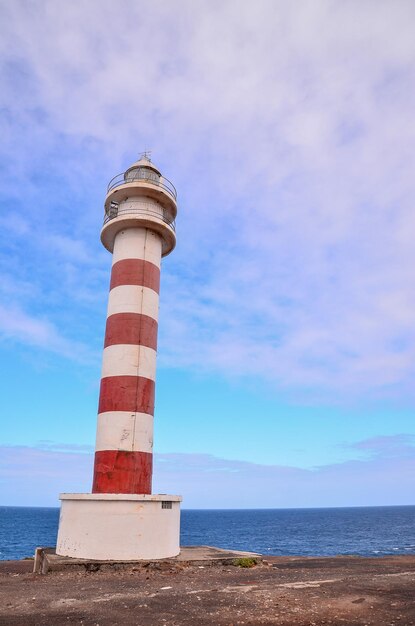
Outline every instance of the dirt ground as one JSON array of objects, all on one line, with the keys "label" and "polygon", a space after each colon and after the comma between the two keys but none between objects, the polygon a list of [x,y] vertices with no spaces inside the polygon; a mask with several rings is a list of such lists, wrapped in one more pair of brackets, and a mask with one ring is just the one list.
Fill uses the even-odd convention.
[{"label": "dirt ground", "polygon": [[415,556],[398,556],[379,558],[339,557],[331,558],[276,557],[267,559],[267,564],[248,569],[232,566],[190,567],[161,565],[118,571],[78,571],[52,572],[44,576],[32,574],[33,561],[0,561],[0,624],[10,626],[20,625],[31,626],[81,624],[85,626],[179,625],[200,626],[214,625],[225,626],[271,624],[288,626],[363,625],[415,626]]}]

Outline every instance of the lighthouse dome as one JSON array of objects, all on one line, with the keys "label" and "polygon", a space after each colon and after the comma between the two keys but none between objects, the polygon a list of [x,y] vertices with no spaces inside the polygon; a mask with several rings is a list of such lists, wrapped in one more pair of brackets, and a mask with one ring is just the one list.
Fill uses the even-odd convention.
[{"label": "lighthouse dome", "polygon": [[130,182],[138,180],[149,181],[157,183],[160,181],[161,175],[160,171],[157,169],[147,156],[143,156],[130,166],[126,171],[124,175],[124,179],[126,182]]}]

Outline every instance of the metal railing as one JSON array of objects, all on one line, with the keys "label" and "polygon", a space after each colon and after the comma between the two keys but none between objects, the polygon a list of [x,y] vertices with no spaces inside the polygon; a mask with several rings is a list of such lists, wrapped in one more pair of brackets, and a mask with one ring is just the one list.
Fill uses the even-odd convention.
[{"label": "metal railing", "polygon": [[144,208],[117,207],[112,204],[107,212],[106,210],[104,217],[104,225],[113,219],[119,216],[126,216],[128,215],[142,217],[155,218],[163,222],[169,226],[175,232],[175,220],[165,216],[165,215],[153,210],[148,210]]},{"label": "metal railing", "polygon": [[142,172],[140,172],[140,175],[134,176],[133,172],[129,172],[127,179],[125,173],[117,174],[109,183],[107,189],[107,194],[113,189],[119,186],[130,183],[134,182],[139,181],[150,184],[155,186],[160,187],[165,191],[176,201],[177,196],[177,192],[173,184],[168,179],[164,177],[160,177],[158,180],[150,177],[146,178],[142,176]]}]

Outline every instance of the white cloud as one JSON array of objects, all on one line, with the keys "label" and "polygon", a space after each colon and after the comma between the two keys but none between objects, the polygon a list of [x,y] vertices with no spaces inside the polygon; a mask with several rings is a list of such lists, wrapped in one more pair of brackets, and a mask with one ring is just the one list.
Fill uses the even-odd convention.
[{"label": "white cloud", "polygon": [[66,338],[46,319],[41,319],[26,313],[14,306],[10,307],[0,305],[0,339],[8,341],[15,341],[37,347],[48,352],[59,354],[61,356],[83,363],[94,361],[95,357],[87,346],[78,341]]},{"label": "white cloud", "polygon": [[[254,5],[234,1],[220,2],[155,2],[144,11],[134,2],[123,1],[123,11],[112,2],[15,2],[4,5],[3,55],[10,89],[2,93],[5,109],[12,112],[11,123],[6,120],[4,148],[12,177],[35,171],[36,160],[55,158],[60,190],[65,184],[78,200],[68,204],[77,231],[69,244],[64,220],[54,246],[89,258],[81,237],[92,237],[95,194],[84,211],[79,200],[104,189],[105,179],[126,166],[140,148],[150,144],[159,163],[179,189],[178,249],[165,263],[162,301],[161,358],[166,363],[263,377],[287,389],[318,389],[320,394],[392,393],[411,395],[415,356],[414,170],[415,134],[413,122],[415,45],[412,26],[415,10],[413,2],[259,2]],[[30,179],[26,191],[37,195],[46,182]],[[66,162],[59,162],[59,148],[69,142],[73,151],[65,147]],[[75,277],[67,288],[76,291]]]}]

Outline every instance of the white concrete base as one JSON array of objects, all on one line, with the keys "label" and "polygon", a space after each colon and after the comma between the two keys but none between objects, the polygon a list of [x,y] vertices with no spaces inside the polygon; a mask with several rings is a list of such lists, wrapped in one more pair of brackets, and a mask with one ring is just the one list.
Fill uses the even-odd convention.
[{"label": "white concrete base", "polygon": [[101,560],[152,560],[177,556],[180,551],[180,496],[163,495],[105,494],[60,494],[61,506],[56,554],[75,558]]}]

